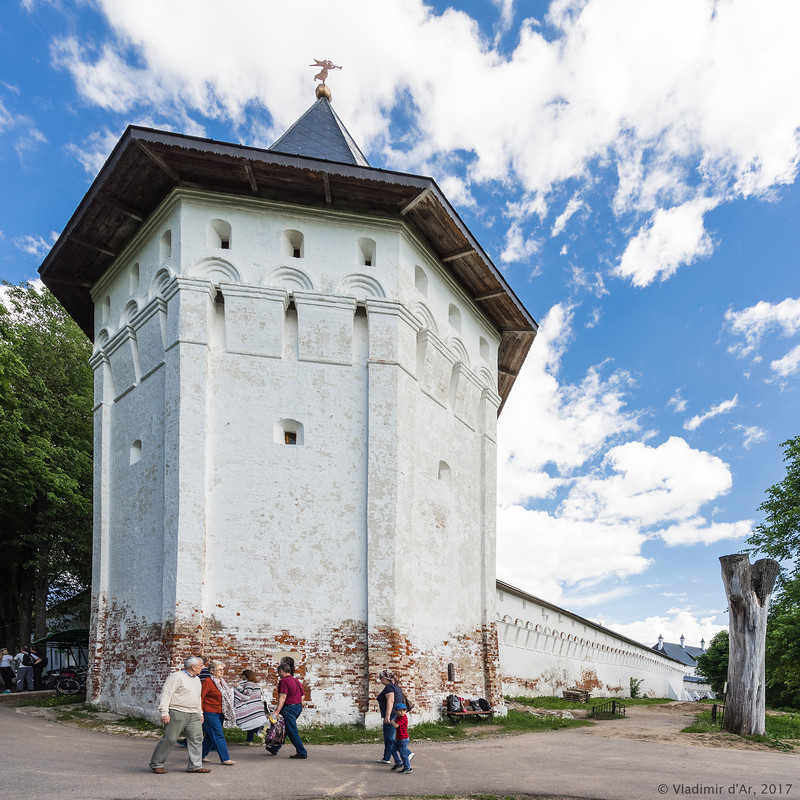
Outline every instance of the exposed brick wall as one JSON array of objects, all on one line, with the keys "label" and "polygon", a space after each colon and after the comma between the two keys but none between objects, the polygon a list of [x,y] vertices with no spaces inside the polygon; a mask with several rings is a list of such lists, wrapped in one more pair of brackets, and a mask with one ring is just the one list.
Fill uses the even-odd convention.
[{"label": "exposed brick wall", "polygon": [[[163,624],[147,622],[125,606],[112,602],[107,612],[95,612],[93,628],[97,633],[91,644],[92,659],[88,699],[105,708],[155,717],[161,683],[170,672],[180,667],[187,654],[203,654],[225,662],[228,683],[235,683],[244,668],[254,669],[266,687],[277,687],[277,663],[281,653],[296,652],[295,671],[305,690],[303,723],[318,721],[363,721],[369,712],[378,712],[376,697],[382,688],[377,676],[384,667],[395,671],[406,694],[415,703],[414,715],[419,719],[437,719],[446,694],[486,697],[493,706],[502,704],[496,631],[493,624],[433,645],[416,645],[411,638],[395,628],[378,628],[368,635],[364,623],[348,620],[338,627],[322,629],[312,637],[300,637],[285,629],[269,635],[228,631],[212,616],[201,628],[171,623]],[[455,681],[448,680],[448,663],[455,666]]]}]

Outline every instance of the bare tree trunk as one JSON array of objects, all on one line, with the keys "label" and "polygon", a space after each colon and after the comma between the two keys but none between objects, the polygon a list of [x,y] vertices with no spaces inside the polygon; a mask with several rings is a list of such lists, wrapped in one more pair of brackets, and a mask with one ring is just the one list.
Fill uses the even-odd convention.
[{"label": "bare tree trunk", "polygon": [[747,553],[720,557],[722,577],[729,604],[729,653],[728,682],[723,729],[738,735],[763,735],[765,731],[765,640],[770,596],[780,569],[778,562],[772,559],[760,559],[751,565]]}]

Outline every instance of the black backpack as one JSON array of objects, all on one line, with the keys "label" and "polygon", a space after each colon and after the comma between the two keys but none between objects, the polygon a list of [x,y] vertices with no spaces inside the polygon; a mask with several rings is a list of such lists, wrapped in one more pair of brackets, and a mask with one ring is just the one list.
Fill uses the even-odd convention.
[{"label": "black backpack", "polygon": [[447,707],[448,711],[452,712],[456,712],[463,711],[463,705],[461,699],[457,696],[452,694],[447,697]]},{"label": "black backpack", "polygon": [[33,659],[29,653],[24,653],[22,659],[22,666],[28,667],[33,666]]}]

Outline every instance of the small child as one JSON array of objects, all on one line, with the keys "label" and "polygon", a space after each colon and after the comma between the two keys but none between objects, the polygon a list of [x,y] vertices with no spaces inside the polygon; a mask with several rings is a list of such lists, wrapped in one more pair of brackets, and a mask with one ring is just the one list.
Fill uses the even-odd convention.
[{"label": "small child", "polygon": [[[402,768],[398,774],[404,774],[412,772],[410,761],[414,754],[409,752],[409,743],[408,724],[407,707],[403,702],[395,704],[396,718],[390,722],[396,729],[396,734],[393,746],[394,754],[398,755],[402,760]],[[401,763],[397,763],[390,769],[395,770],[401,767]]]}]

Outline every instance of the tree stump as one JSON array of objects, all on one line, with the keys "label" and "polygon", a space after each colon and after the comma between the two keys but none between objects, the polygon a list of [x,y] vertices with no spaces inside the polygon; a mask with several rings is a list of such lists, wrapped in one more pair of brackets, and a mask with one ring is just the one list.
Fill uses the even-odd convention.
[{"label": "tree stump", "polygon": [[765,731],[765,643],[769,600],[780,569],[778,562],[772,559],[760,559],[751,565],[747,554],[735,554],[720,557],[722,576],[729,605],[729,651],[728,682],[723,729],[738,735],[763,735]]}]

